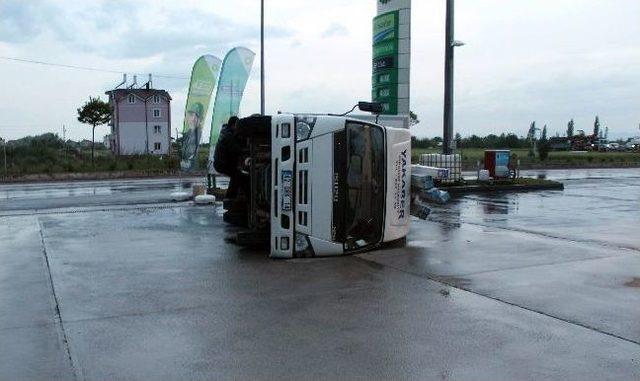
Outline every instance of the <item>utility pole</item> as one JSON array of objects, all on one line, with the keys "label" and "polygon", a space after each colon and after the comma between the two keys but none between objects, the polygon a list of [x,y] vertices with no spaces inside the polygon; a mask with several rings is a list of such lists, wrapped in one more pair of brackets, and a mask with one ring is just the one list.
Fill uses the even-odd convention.
[{"label": "utility pole", "polygon": [[453,149],[452,144],[454,136],[454,106],[453,102],[454,98],[454,49],[465,44],[455,40],[454,31],[454,12],[455,8],[454,4],[454,0],[447,0],[446,5],[446,21],[445,44],[445,81],[444,104],[443,133],[443,154],[453,154]]},{"label": "utility pole", "polygon": [[261,115],[265,115],[265,71],[264,64],[265,66],[264,51],[264,0],[261,0],[261,29],[260,27],[261,33],[260,40],[261,48],[260,46],[261,52],[261,74],[260,72],[261,80]]}]

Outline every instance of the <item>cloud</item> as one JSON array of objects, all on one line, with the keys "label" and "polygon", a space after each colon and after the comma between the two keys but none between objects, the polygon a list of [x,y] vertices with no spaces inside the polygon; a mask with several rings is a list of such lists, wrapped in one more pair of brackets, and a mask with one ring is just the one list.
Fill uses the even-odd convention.
[{"label": "cloud", "polygon": [[[563,131],[570,117],[580,126],[591,126],[596,113],[613,134],[636,134],[640,115],[640,48],[640,3],[636,0],[582,0],[578,7],[573,0],[557,0],[552,7],[539,0],[485,0],[481,2],[461,1],[456,12],[456,36],[468,44],[456,52],[456,130],[465,135],[513,131],[523,135],[532,119],[549,126],[550,131]],[[254,0],[214,1],[176,0],[0,0],[0,55],[113,70],[188,77],[193,62],[200,54],[211,53],[221,56],[232,46],[244,45],[257,51],[259,44],[259,3]],[[334,112],[346,109],[356,101],[370,98],[371,22],[376,10],[374,1],[325,0],[321,2],[282,0],[268,4],[266,18],[266,112],[287,111]],[[76,106],[90,94],[100,94],[120,80],[119,74],[80,71],[0,61],[0,82],[6,91],[0,93],[0,103],[15,112],[0,112],[0,125],[74,124]],[[441,135],[443,103],[444,1],[426,0],[412,2],[412,108],[423,122],[411,130],[417,136]],[[188,80],[155,77],[154,85],[171,90],[174,127],[180,124]],[[260,108],[258,58],[241,107],[249,114]],[[16,129],[15,137],[46,131]],[[36,114],[30,105],[35,98],[40,106]]]},{"label": "cloud", "polygon": [[38,14],[40,8],[44,3],[41,1],[2,1],[0,4],[0,40],[5,42],[14,43],[21,43],[29,40],[40,33],[40,22],[39,18],[34,18],[34,15]]},{"label": "cloud", "polygon": [[[43,35],[49,36],[70,49],[114,59],[140,59],[158,56],[170,57],[193,50],[218,52],[239,45],[247,44],[259,37],[259,26],[238,23],[232,18],[222,17],[214,13],[192,8],[182,9],[178,12],[162,7],[148,8],[144,3],[119,1],[85,2],[73,5],[42,1],[26,2],[9,0],[1,3],[0,41],[12,43],[26,43]],[[288,38],[294,33],[283,27],[268,26],[268,30],[270,39]]]},{"label": "cloud", "polygon": [[337,37],[341,37],[348,36],[349,32],[347,28],[343,25],[338,23],[333,23],[327,27],[322,34],[323,39],[324,38]]}]

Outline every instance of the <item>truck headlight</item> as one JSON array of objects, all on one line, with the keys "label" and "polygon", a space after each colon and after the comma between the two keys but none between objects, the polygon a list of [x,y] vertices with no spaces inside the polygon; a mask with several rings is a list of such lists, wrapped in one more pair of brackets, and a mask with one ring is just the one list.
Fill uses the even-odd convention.
[{"label": "truck headlight", "polygon": [[314,117],[305,116],[303,117],[296,117],[296,141],[298,142],[303,141],[309,139],[312,130],[318,118]]},{"label": "truck headlight", "polygon": [[296,125],[296,141],[299,142],[308,139],[310,135],[311,131],[311,127],[305,122],[297,122]]},{"label": "truck headlight", "polygon": [[297,233],[295,237],[295,258],[310,258],[315,256],[315,253],[309,239],[306,235]]}]

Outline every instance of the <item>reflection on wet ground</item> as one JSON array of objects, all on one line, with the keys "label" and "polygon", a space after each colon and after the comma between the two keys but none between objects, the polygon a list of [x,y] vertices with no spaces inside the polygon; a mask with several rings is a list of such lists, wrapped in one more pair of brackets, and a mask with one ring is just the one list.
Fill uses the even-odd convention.
[{"label": "reflection on wet ground", "polygon": [[[24,211],[34,210],[71,209],[90,207],[106,207],[118,205],[122,206],[166,203],[171,202],[171,193],[178,191],[190,191],[193,184],[204,184],[203,178],[185,177],[183,178],[127,180],[101,181],[63,182],[56,182],[32,184],[0,184],[0,215],[24,214]],[[224,188],[228,185],[228,178],[220,177],[217,181],[218,185]]]},{"label": "reflection on wet ground", "polygon": [[33,199],[44,198],[56,198],[73,197],[91,195],[115,195],[119,193],[143,192],[152,193],[159,190],[164,191],[168,190],[173,191],[184,189],[190,189],[194,183],[203,183],[202,178],[190,178],[131,180],[91,181],[67,182],[57,182],[30,184],[13,183],[9,184],[0,184],[0,200],[20,199],[27,198]]},{"label": "reflection on wet ground", "polygon": [[546,176],[551,179],[565,182],[566,187],[565,191],[556,191],[483,195],[471,195],[465,196],[444,207],[436,207],[433,214],[434,221],[453,224],[467,223],[504,228],[583,242],[593,242],[631,249],[640,249],[640,169],[598,169],[594,170],[580,170],[528,171],[523,174],[530,176]]}]

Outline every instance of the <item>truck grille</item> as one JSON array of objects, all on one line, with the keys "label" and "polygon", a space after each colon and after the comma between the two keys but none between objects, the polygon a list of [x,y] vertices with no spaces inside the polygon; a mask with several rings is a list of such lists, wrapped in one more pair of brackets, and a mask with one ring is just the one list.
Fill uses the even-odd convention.
[{"label": "truck grille", "polygon": [[299,190],[298,195],[299,199],[298,200],[299,205],[308,205],[309,201],[308,196],[308,190],[309,186],[308,181],[308,170],[300,170],[298,174],[299,178],[298,179],[298,186]]},{"label": "truck grille", "polygon": [[299,211],[298,214],[298,223],[299,225],[307,227],[308,225],[308,213],[304,211]]},{"label": "truck grille", "polygon": [[307,148],[303,148],[299,150],[298,155],[298,163],[301,164],[305,164],[309,162],[309,151],[308,146]]},{"label": "truck grille", "polygon": [[295,213],[296,231],[305,234],[311,234],[311,210],[312,196],[311,192],[312,188],[312,180],[310,176],[311,172],[311,164],[312,145],[310,140],[297,143],[296,152],[296,208]]}]

